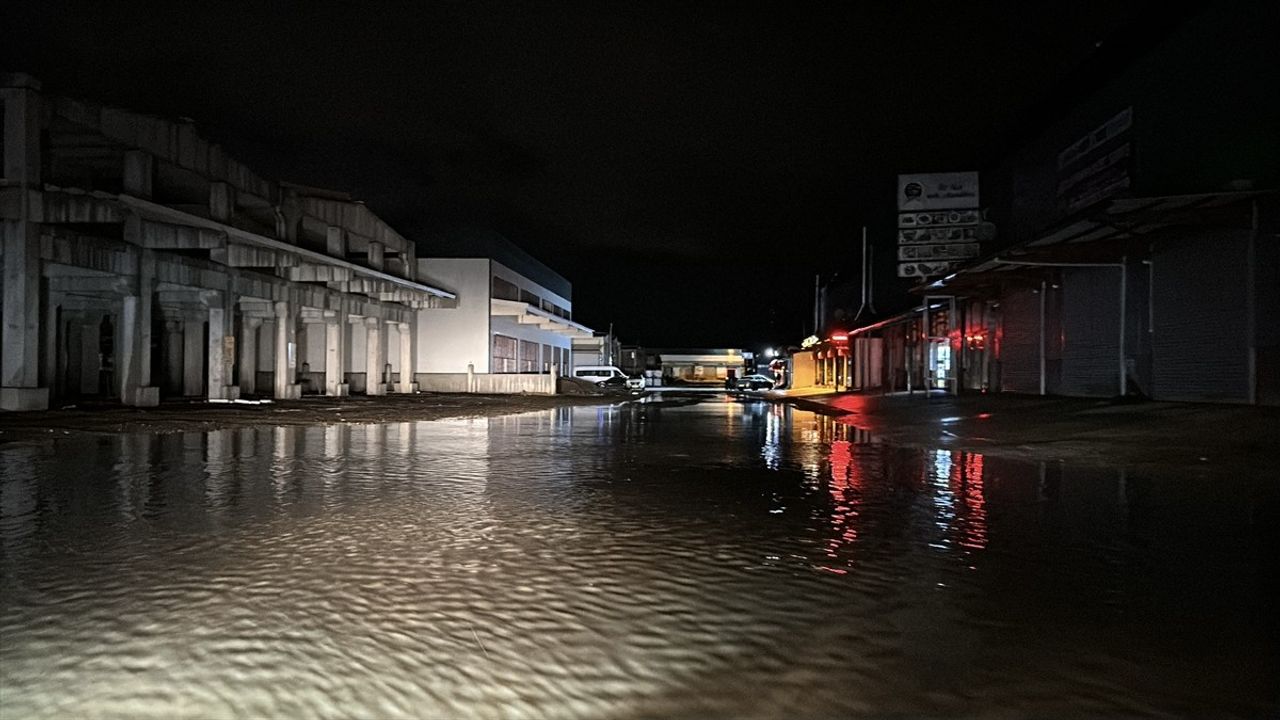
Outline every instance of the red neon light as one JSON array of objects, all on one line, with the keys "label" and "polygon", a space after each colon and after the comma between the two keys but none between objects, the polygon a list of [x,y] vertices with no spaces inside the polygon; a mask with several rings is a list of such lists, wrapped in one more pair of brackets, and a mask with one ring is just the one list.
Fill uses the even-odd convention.
[{"label": "red neon light", "polygon": [[847,342],[849,336],[845,333],[837,333],[832,335],[830,339],[834,342]]}]

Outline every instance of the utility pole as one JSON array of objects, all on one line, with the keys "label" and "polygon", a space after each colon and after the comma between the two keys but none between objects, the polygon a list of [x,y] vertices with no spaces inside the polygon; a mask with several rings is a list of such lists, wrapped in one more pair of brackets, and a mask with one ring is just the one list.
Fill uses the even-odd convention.
[{"label": "utility pole", "polygon": [[867,227],[862,226],[862,264],[861,287],[861,304],[854,318],[855,323],[860,318],[864,311],[868,311],[872,316],[876,312],[874,307],[872,285],[871,255],[867,235]]},{"label": "utility pole", "polygon": [[820,334],[819,330],[820,324],[820,274],[815,274],[814,307],[814,330],[813,334],[816,336]]}]

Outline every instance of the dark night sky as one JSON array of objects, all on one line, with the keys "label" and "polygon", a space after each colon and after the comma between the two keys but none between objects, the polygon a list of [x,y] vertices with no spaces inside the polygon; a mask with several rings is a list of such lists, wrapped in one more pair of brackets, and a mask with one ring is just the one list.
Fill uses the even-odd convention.
[{"label": "dark night sky", "polygon": [[185,116],[265,176],[350,191],[412,239],[461,223],[487,223],[574,282],[576,319],[602,330],[612,321],[625,343],[742,346],[797,340],[811,312],[812,274],[854,266],[860,224],[887,229],[893,212],[893,180],[897,172],[973,169],[990,165],[1069,73],[1098,51],[1094,44],[1150,10],[1135,0],[1048,5],[956,3],[831,4],[827,9],[676,2],[433,3],[417,9],[365,9],[364,3],[255,5],[4,2],[0,10],[0,66],[39,76],[46,89],[169,116]]}]

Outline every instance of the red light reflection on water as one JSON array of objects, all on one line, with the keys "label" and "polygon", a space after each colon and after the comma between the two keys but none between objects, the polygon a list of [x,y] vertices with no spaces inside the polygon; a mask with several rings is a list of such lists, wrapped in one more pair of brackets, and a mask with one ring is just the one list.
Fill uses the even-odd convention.
[{"label": "red light reflection on water", "polygon": [[[846,439],[836,439],[831,441],[829,454],[830,476],[828,488],[833,504],[830,522],[833,533],[827,544],[826,556],[836,560],[849,552],[858,539],[859,506],[863,482],[862,469],[854,457],[855,444]],[[842,574],[848,571],[824,567],[822,569]]]}]

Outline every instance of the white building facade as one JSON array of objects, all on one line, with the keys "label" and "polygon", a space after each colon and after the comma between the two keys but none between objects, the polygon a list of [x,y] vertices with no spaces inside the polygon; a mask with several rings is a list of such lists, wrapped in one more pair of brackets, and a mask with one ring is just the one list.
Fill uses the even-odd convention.
[{"label": "white building facade", "polygon": [[423,281],[449,288],[457,297],[450,307],[425,308],[418,313],[417,383],[425,391],[507,392],[554,392],[555,377],[566,374],[572,362],[572,344],[575,338],[591,338],[592,330],[572,320],[572,299],[491,258],[428,258],[419,260],[418,272]]}]

